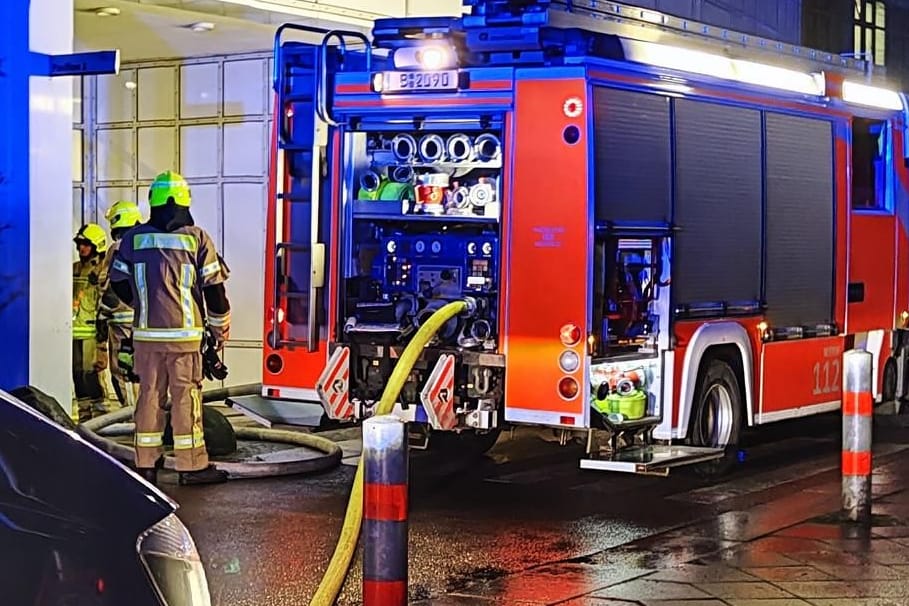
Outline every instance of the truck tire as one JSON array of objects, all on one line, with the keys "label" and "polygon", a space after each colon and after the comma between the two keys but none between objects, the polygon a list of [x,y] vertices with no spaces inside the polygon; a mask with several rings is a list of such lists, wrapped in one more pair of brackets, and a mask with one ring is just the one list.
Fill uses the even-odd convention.
[{"label": "truck tire", "polygon": [[698,383],[693,403],[692,414],[689,422],[687,442],[690,445],[725,449],[725,455],[721,458],[695,465],[692,470],[698,475],[707,478],[716,478],[729,472],[736,465],[742,429],[743,415],[742,391],[735,373],[728,363],[719,359],[711,359],[706,364],[706,369]]},{"label": "truck tire", "polygon": [[898,376],[897,378],[897,361],[891,356],[886,361],[884,365],[883,372],[881,400],[881,404],[891,402],[895,402],[896,398]]},{"label": "truck tire", "polygon": [[456,455],[462,458],[475,458],[483,455],[495,445],[501,433],[501,428],[496,428],[482,433],[475,431],[463,431],[459,433],[440,431],[435,431],[430,434],[429,443],[429,451],[436,453],[443,453]]}]

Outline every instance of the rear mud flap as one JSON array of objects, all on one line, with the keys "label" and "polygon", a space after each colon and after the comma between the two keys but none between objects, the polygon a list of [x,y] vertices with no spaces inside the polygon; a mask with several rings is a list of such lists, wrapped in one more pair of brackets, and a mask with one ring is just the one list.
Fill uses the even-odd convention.
[{"label": "rear mud flap", "polygon": [[350,351],[349,347],[338,347],[331,355],[327,364],[316,384],[316,390],[327,415],[330,419],[344,421],[354,419],[354,407],[349,398],[349,371]]},{"label": "rear mud flap", "polygon": [[652,475],[668,475],[670,468],[696,464],[720,458],[724,455],[724,449],[674,445],[648,445],[625,448],[601,458],[582,459],[579,466],[583,469]]},{"label": "rear mud flap", "polygon": [[450,430],[457,426],[458,419],[454,409],[454,380],[455,356],[448,354],[442,354],[439,358],[420,395],[421,402],[433,429]]}]

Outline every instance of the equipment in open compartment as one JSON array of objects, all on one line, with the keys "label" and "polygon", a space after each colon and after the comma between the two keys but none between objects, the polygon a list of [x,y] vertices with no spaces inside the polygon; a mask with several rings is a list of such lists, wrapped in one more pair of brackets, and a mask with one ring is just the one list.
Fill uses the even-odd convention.
[{"label": "equipment in open compartment", "polygon": [[394,210],[403,214],[418,213],[439,215],[470,216],[497,218],[500,214],[500,199],[499,184],[502,161],[502,144],[499,134],[487,131],[471,132],[419,132],[369,133],[366,142],[368,165],[361,170],[357,182],[357,201],[393,201],[401,203],[400,208],[395,204]]},{"label": "equipment in open compartment", "polygon": [[619,353],[623,351],[634,352],[656,347],[656,338],[659,324],[655,304],[661,295],[660,291],[669,285],[668,279],[662,282],[664,245],[664,239],[657,237],[624,237],[612,234],[599,239],[596,248],[596,266],[598,291],[596,315],[599,322],[599,332],[597,340],[598,355]]}]

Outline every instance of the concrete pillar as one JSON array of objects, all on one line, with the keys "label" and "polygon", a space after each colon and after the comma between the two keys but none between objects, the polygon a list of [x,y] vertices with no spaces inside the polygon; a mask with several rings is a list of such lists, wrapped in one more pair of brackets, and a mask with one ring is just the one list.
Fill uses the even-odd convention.
[{"label": "concrete pillar", "polygon": [[[71,291],[74,227],[72,223],[72,77],[32,77],[30,85],[30,134],[29,155],[31,164],[30,177],[30,238],[29,383],[53,396],[64,406],[71,405],[71,318],[72,314]],[[73,52],[73,0],[31,0],[29,26],[30,46],[32,51],[50,54],[65,54]]]},{"label": "concrete pillar", "polygon": [[67,405],[70,401],[71,365],[71,217],[72,183],[71,164],[72,84],[69,78],[28,77],[31,66],[29,51],[66,54],[72,51],[73,0],[7,0],[0,3],[0,16],[4,25],[4,35],[0,37],[0,153],[0,340],[0,388],[9,389],[31,383]]}]

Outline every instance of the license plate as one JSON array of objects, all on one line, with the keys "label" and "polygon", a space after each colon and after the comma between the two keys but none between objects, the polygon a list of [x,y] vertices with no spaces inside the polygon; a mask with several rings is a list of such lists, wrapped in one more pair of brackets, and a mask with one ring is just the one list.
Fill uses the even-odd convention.
[{"label": "license plate", "polygon": [[383,77],[383,92],[424,91],[457,90],[458,86],[458,70],[447,70],[445,71],[430,71],[384,72]]}]

